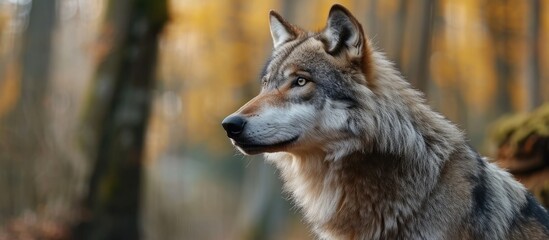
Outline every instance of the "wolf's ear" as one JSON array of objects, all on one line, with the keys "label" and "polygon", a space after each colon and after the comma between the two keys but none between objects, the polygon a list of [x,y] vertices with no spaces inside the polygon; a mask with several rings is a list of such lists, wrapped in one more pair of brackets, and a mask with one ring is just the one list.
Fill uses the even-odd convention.
[{"label": "wolf's ear", "polygon": [[335,54],[342,50],[347,50],[347,51],[351,57],[362,57],[364,51],[365,43],[364,38],[365,38],[362,27],[356,19],[347,9],[340,5],[334,4],[330,10],[326,27],[321,34],[323,40],[326,46],[327,53]]},{"label": "wolf's ear", "polygon": [[283,19],[278,13],[273,10],[271,10],[269,14],[270,16],[270,30],[274,46],[275,49],[284,43],[294,39],[298,36],[293,26]]}]

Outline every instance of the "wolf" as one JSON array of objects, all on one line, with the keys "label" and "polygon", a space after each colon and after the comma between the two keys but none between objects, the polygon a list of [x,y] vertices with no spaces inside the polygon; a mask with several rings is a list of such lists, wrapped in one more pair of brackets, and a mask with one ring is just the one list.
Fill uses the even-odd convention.
[{"label": "wolf", "polygon": [[270,11],[270,28],[274,49],[261,74],[261,91],[258,95],[222,121],[222,125],[235,147],[245,154],[262,154],[278,168],[286,190],[302,211],[306,220],[320,239],[549,239],[549,215],[527,190],[509,174],[480,156],[468,143],[462,132],[447,119],[427,106],[422,94],[411,86],[365,35],[361,25],[347,8],[336,4],[330,10],[325,28],[317,32],[307,31],[289,23],[274,11]]}]

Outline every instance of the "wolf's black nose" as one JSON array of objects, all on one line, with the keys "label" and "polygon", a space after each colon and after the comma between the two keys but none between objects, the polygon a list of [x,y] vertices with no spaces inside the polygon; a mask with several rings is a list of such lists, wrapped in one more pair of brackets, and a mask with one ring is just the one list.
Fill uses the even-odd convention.
[{"label": "wolf's black nose", "polygon": [[246,120],[241,116],[237,115],[233,115],[226,118],[222,121],[222,125],[226,132],[229,137],[234,137],[240,134],[243,130],[246,123]]}]

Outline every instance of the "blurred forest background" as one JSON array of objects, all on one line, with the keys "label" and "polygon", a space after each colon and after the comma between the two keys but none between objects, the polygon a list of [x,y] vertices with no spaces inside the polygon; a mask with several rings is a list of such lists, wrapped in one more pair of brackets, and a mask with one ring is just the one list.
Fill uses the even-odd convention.
[{"label": "blurred forest background", "polygon": [[257,76],[272,47],[268,24],[268,10],[275,9],[291,22],[308,29],[323,28],[330,6],[337,2],[349,8],[362,23],[368,36],[383,50],[415,87],[425,92],[429,103],[466,131],[473,145],[483,153],[493,157],[498,156],[496,149],[487,147],[486,140],[492,122],[506,114],[530,112],[549,100],[549,0],[348,0],[344,1],[312,0],[269,0],[255,1],[233,0],[0,0],[0,239],[314,239],[298,214],[281,190],[276,171],[259,157],[243,157],[232,148],[220,125],[221,120],[257,93],[259,89]]}]

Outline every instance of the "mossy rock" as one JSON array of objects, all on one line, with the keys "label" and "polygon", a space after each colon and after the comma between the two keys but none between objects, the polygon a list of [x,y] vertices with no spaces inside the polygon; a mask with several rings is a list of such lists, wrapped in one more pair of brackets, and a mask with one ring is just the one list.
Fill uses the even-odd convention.
[{"label": "mossy rock", "polygon": [[497,146],[501,146],[506,143],[515,148],[519,147],[529,136],[534,135],[543,138],[549,138],[549,103],[547,103],[530,113],[521,113],[503,117],[495,122],[492,126],[489,135],[489,141]]}]

